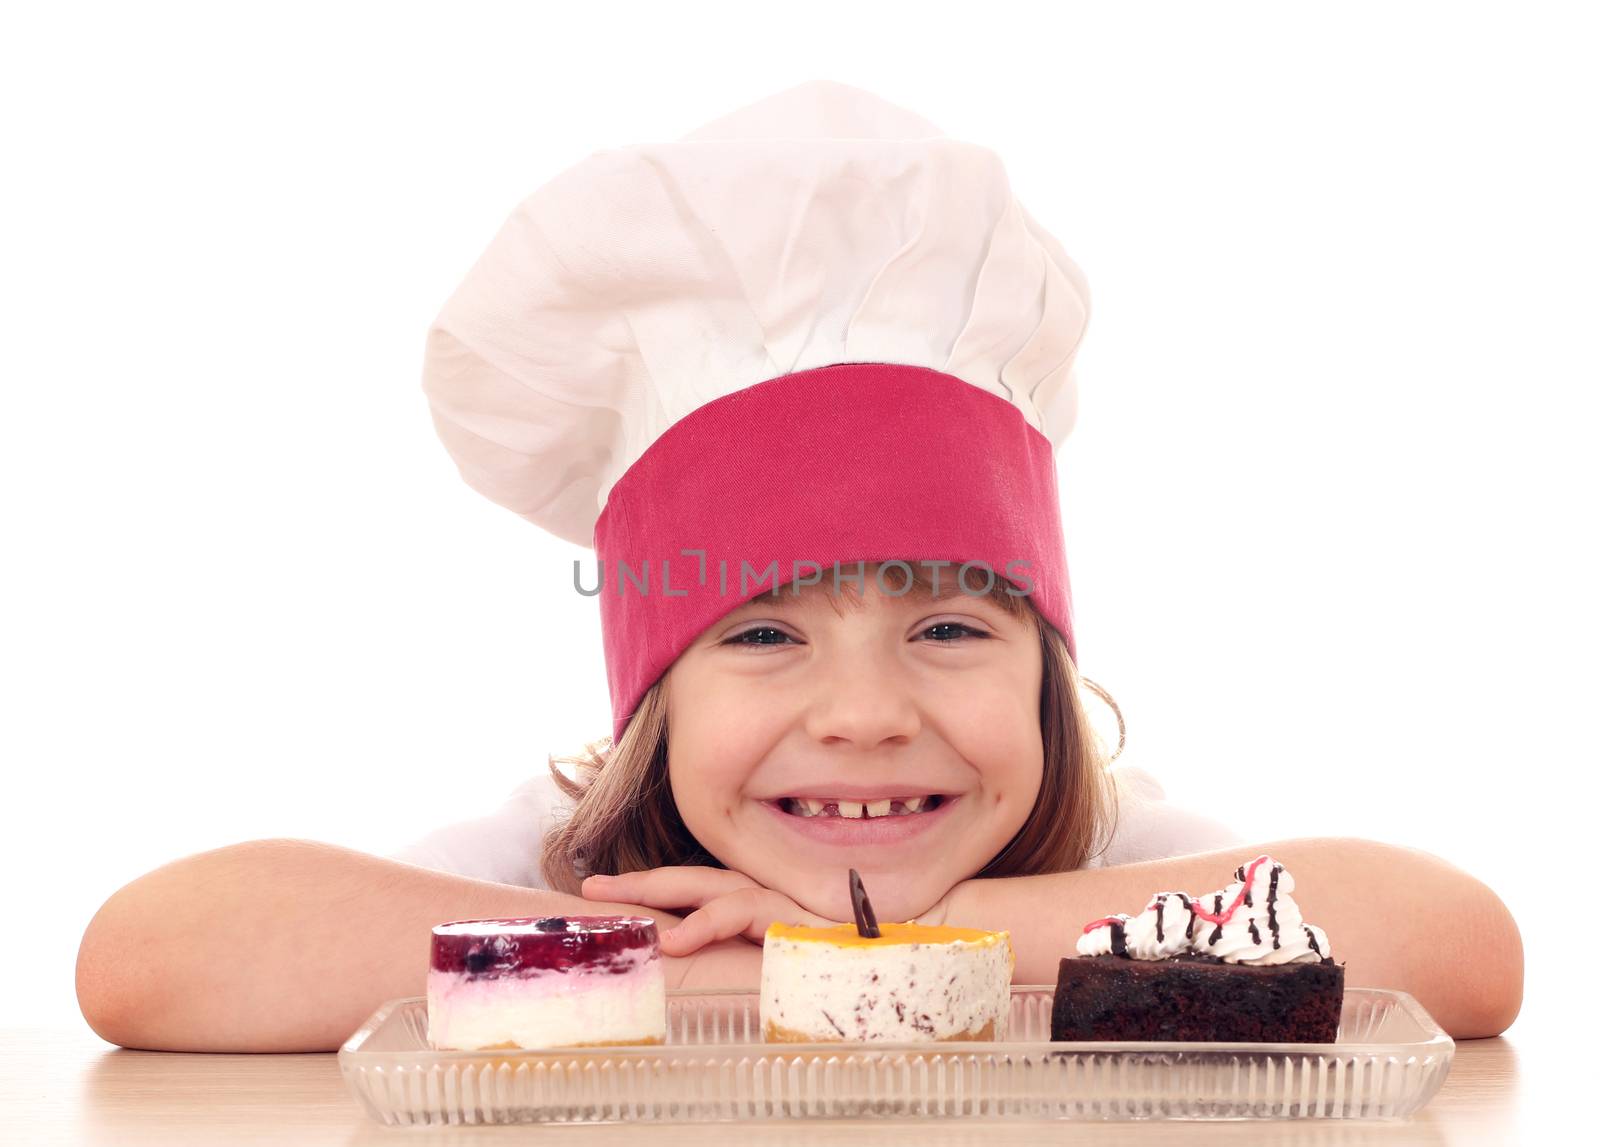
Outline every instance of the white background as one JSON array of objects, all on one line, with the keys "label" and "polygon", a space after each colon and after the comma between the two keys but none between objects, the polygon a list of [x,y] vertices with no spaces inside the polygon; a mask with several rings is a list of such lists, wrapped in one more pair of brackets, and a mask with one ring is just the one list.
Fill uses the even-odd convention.
[{"label": "white background", "polygon": [[3,51],[3,474],[5,918],[30,940],[0,945],[0,982],[39,987],[7,999],[8,1019],[73,1022],[72,961],[83,926],[116,888],[172,858],[251,837],[302,835],[384,853],[440,824],[488,811],[546,759],[610,728],[596,603],[570,591],[571,548],[469,490],[434,437],[418,378],[426,326],[508,212],[537,185],[597,149],[677,137],[727,111],[811,78],[862,86],[1002,155],[1018,196],[1086,270],[1095,310],[1081,359],[1082,413],[1059,464],[1083,670],[1118,696],[1131,726],[1126,758],[1157,773],[1171,796],[1262,839],[1309,833],[1366,835],[1432,850],[1490,882],[1517,913],[1529,948],[1529,1017],[1588,915],[1571,889],[1593,872],[1595,578],[1597,226],[1595,38],[1573,8],[1367,5],[889,6],[805,5],[623,5],[578,16],[547,6],[352,7],[20,9],[8,16]]}]

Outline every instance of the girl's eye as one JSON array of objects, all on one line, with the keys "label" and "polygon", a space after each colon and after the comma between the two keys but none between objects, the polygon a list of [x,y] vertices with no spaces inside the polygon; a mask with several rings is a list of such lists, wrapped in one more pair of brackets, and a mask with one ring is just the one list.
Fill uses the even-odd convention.
[{"label": "girl's eye", "polygon": [[[788,635],[782,631],[770,626],[763,626],[750,629],[727,639],[723,644],[770,645],[780,644],[789,640]],[[780,640],[746,640],[758,634],[763,635],[775,635]]]},{"label": "girl's eye", "polygon": [[953,643],[963,637],[968,636],[980,638],[988,638],[988,634],[973,627],[959,623],[948,622],[936,624],[923,631],[924,635],[931,634],[940,631],[948,632],[957,631],[950,638],[935,638],[933,643]]}]

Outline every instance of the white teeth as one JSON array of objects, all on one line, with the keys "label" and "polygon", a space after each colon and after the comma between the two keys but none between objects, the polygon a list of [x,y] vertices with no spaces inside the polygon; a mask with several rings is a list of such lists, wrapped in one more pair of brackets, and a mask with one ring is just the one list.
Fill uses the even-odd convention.
[{"label": "white teeth", "polygon": [[867,802],[793,797],[788,799],[788,809],[794,815],[804,817],[827,816],[838,816],[852,819],[873,818],[914,814],[919,812],[932,801],[933,797],[888,798]]}]

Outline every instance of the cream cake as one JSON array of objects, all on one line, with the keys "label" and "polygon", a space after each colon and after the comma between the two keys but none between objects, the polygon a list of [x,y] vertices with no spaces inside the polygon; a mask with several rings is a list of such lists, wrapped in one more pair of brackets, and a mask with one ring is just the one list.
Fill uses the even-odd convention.
[{"label": "cream cake", "polygon": [[773,924],[764,936],[759,1012],[764,1038],[772,1042],[902,1041],[906,1042],[1004,1039],[1010,1008],[1010,982],[1015,960],[1008,932],[874,922],[871,937],[850,923],[827,927]]},{"label": "cream cake", "polygon": [[666,1034],[665,978],[656,925],[650,918],[623,916],[554,917],[454,921],[434,927],[427,985],[428,1039],[434,1050],[538,1048],[664,1043]]}]

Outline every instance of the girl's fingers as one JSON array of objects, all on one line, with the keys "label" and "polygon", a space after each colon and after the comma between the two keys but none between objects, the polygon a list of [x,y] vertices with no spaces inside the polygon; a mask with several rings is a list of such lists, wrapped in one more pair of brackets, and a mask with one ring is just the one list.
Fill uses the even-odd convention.
[{"label": "girl's fingers", "polygon": [[660,938],[662,954],[669,956],[685,956],[716,942],[742,936],[759,944],[771,923],[826,925],[832,923],[803,910],[785,895],[752,885],[712,900],[688,915],[676,926],[663,932]]},{"label": "girl's fingers", "polygon": [[735,871],[704,866],[670,866],[610,876],[591,876],[583,881],[580,894],[587,899],[638,904],[642,906],[666,909],[701,906],[714,899],[742,889],[759,887],[752,879]]},{"label": "girl's fingers", "polygon": [[755,897],[746,894],[754,889],[740,891],[713,900],[689,914],[678,925],[663,932],[660,938],[662,954],[669,956],[686,956],[712,943],[744,935],[753,927],[756,913]]}]

